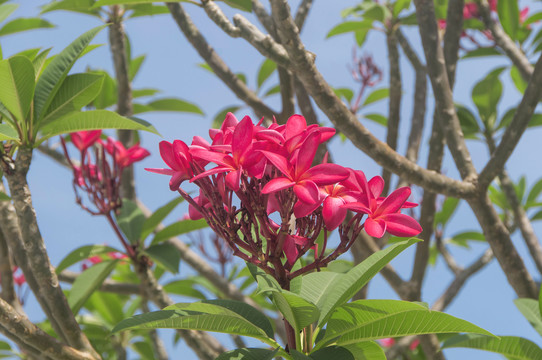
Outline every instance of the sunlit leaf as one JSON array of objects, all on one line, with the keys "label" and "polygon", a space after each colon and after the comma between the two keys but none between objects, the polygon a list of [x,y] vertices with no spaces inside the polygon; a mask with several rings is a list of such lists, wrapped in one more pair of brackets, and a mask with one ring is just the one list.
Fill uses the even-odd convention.
[{"label": "sunlit leaf", "polygon": [[180,235],[197,230],[207,227],[208,225],[204,219],[196,220],[185,219],[172,224],[159,231],[154,237],[151,243],[151,245],[162,241]]},{"label": "sunlit leaf", "polygon": [[145,216],[142,211],[137,205],[136,203],[131,201],[127,199],[122,199],[122,206],[119,213],[116,216],[117,223],[128,240],[133,244],[137,243],[141,238],[143,224],[145,220]]},{"label": "sunlit leaf", "polygon": [[55,26],[53,24],[43,19],[37,18],[17,18],[5,24],[0,30],[0,36],[3,36],[16,33],[35,29],[44,28],[51,28]]},{"label": "sunlit leaf", "polygon": [[68,298],[68,302],[72,310],[76,315],[86,301],[101,285],[113,270],[119,260],[114,260],[112,261],[105,261],[92,266],[80,274],[72,285]]},{"label": "sunlit leaf", "polygon": [[34,68],[30,60],[23,56],[16,56],[0,61],[0,95],[0,100],[7,109],[21,122],[25,121],[26,117],[29,112],[34,92],[35,82]]},{"label": "sunlit leaf", "polygon": [[60,263],[56,268],[56,273],[58,274],[72,265],[89,258],[93,256],[105,254],[112,252],[119,252],[115,248],[103,245],[87,245],[78,248],[69,253]]},{"label": "sunlit leaf", "polygon": [[179,272],[180,259],[181,261],[179,250],[173,245],[169,243],[160,243],[151,246],[144,251],[151,259],[159,263],[166,269],[175,274]]},{"label": "sunlit leaf", "polygon": [[159,224],[173,211],[177,205],[185,200],[181,197],[177,197],[155,211],[154,211],[152,215],[145,220],[142,226],[141,235],[141,239],[143,240],[154,231]]},{"label": "sunlit leaf", "polygon": [[533,360],[542,359],[542,349],[529,340],[520,337],[506,336],[502,336],[498,338],[468,334],[469,335],[459,335],[451,338],[445,341],[442,347],[446,349],[453,348],[466,348],[483,350],[497,353],[503,355],[512,360]]}]

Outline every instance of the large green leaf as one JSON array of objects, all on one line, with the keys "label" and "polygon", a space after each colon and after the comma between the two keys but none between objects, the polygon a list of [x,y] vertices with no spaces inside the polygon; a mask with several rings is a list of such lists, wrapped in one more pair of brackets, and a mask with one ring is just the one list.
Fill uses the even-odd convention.
[{"label": "large green leaf", "polygon": [[[111,5],[135,4],[154,3],[159,2],[161,1],[153,0],[100,0],[96,1],[93,7],[94,8]],[[188,0],[171,0],[167,2],[185,2]]]},{"label": "large green leaf", "polygon": [[179,272],[180,259],[181,260],[179,251],[173,244],[167,243],[160,243],[155,245],[151,246],[144,251],[151,259],[159,263],[166,269],[175,274]]},{"label": "large green leaf", "polygon": [[101,285],[113,270],[119,260],[114,260],[112,261],[106,261],[96,264],[84,271],[78,276],[73,284],[68,297],[68,302],[75,315],[79,311],[86,301]]},{"label": "large green leaf", "polygon": [[223,353],[216,358],[216,360],[271,360],[277,355],[278,349],[273,350],[269,349],[255,348],[241,348],[239,349],[232,350]]},{"label": "large green leaf", "polygon": [[[272,338],[272,328],[268,319],[266,322],[267,331],[254,323],[257,319],[252,317],[253,313],[245,312],[241,312],[241,304],[234,309],[211,303],[198,302],[196,303],[184,303],[173,305],[161,311],[152,312],[140,315],[124,320],[115,326],[112,331],[113,333],[130,329],[155,329],[160,328],[189,329],[233,334],[252,337],[272,346],[279,347]],[[244,310],[248,304],[239,303],[244,305]],[[261,316],[265,317],[261,312]],[[250,316],[250,320],[246,318]]]},{"label": "large green leaf", "polygon": [[367,96],[362,106],[366,106],[373,103],[384,99],[388,97],[389,97],[389,89],[387,88],[381,88],[375,90]]},{"label": "large green leaf", "polygon": [[253,11],[252,10],[252,1],[250,0],[224,0],[225,3],[234,8],[249,12]]},{"label": "large green leaf", "polygon": [[206,299],[206,296],[202,292],[195,288],[195,285],[198,285],[198,282],[193,279],[184,279],[180,280],[173,281],[163,286],[164,290],[168,293],[178,295],[195,298],[201,300]]},{"label": "large green leaf", "polygon": [[353,354],[356,360],[386,360],[386,356],[381,346],[373,341],[363,341],[365,342],[360,342],[343,346]]},{"label": "large green leaf", "polygon": [[42,126],[56,118],[71,112],[79,110],[94,100],[100,91],[103,83],[103,76],[95,74],[90,74],[82,73],[67,76],[54,98],[45,114],[42,122]]},{"label": "large green leaf", "polygon": [[273,277],[267,274],[259,274],[256,276],[258,283],[258,287],[261,292],[270,294],[273,302],[283,316],[294,329],[297,333],[307,326],[318,320],[319,314],[319,310],[315,305],[304,299],[300,296],[289,291],[282,289]]},{"label": "large green leaf", "polygon": [[330,30],[326,36],[326,38],[349,32],[352,32],[360,30],[364,30],[372,28],[372,20],[365,20],[363,21],[349,21],[341,23],[337,25]]},{"label": "large green leaf", "polygon": [[185,200],[181,197],[177,197],[155,211],[153,213],[150,217],[145,220],[142,226],[141,235],[142,240],[146,239],[148,235],[150,235],[156,228],[175,208],[179,204]]},{"label": "large green leaf", "polygon": [[54,58],[49,65],[45,68],[36,85],[34,105],[35,117],[38,123],[44,116],[49,106],[53,100],[56,94],[75,62],[81,55],[90,42],[105,26],[99,26],[88,31],[79,37],[58,54]]},{"label": "large green leaf", "polygon": [[30,109],[35,86],[34,68],[30,60],[23,56],[17,56],[0,61],[0,95],[0,100],[9,111],[21,122],[25,121]]},{"label": "large green leaf", "polygon": [[516,306],[537,332],[542,336],[542,317],[540,313],[539,301],[533,299],[525,298],[515,299],[514,302]]},{"label": "large green leaf", "polygon": [[122,206],[119,213],[116,216],[117,223],[128,240],[133,244],[137,243],[141,239],[141,235],[143,224],[145,220],[145,216],[142,211],[137,205],[136,203],[127,199],[122,199]]},{"label": "large green leaf", "polygon": [[518,1],[497,1],[497,11],[501,25],[505,31],[513,40],[517,40],[517,33],[520,23]]},{"label": "large green leaf", "polygon": [[456,198],[448,197],[444,202],[440,211],[435,214],[435,225],[439,225],[444,227],[447,223],[456,210],[460,200]]},{"label": "large green leaf", "polygon": [[373,254],[361,263],[346,273],[318,272],[313,273],[303,276],[300,293],[301,297],[316,305],[320,311],[320,317],[318,323],[320,327],[326,323],[333,310],[348,301],[380,271],[383,267],[404,250],[410,246],[420,241],[419,239],[413,238],[408,240],[391,245],[384,249]]},{"label": "large green leaf", "polygon": [[383,338],[436,333],[462,333],[466,332],[487,335],[493,335],[483,329],[464,320],[459,319],[447,314],[430,310],[421,304],[395,300],[361,300],[345,304],[335,310],[329,319],[324,337],[314,348],[318,349],[326,345],[332,344],[341,346],[371,340]]},{"label": "large green leaf", "polygon": [[99,16],[99,10],[90,10],[95,0],[61,0],[52,2],[43,6],[41,13],[51,12],[52,11],[63,10],[76,12],[90,15]]},{"label": "large green leaf", "polygon": [[11,140],[19,140],[19,136],[17,132],[11,125],[5,124],[0,124],[0,141]]},{"label": "large green leaf", "polygon": [[60,263],[56,268],[56,273],[58,274],[72,265],[78,262],[86,259],[93,256],[110,253],[111,252],[119,252],[115,248],[103,245],[87,245],[78,248],[69,253]]},{"label": "large green leaf", "polygon": [[186,220],[182,220],[172,224],[159,231],[152,240],[151,245],[170,238],[190,232],[204,228],[208,226],[208,225],[204,219],[196,220],[192,220],[188,219]]},{"label": "large green leaf", "polygon": [[520,337],[506,336],[502,336],[498,338],[468,334],[464,335],[455,336],[445,341],[442,348],[467,348],[483,350],[497,353],[506,356],[506,358],[513,360],[537,360],[542,359],[542,349],[534,343],[529,340]]},{"label": "large green leaf", "polygon": [[3,36],[16,33],[35,29],[44,28],[51,28],[55,26],[53,24],[43,19],[37,18],[17,18],[5,24],[0,30],[0,36]]},{"label": "large green leaf", "polygon": [[138,113],[154,111],[159,111],[184,112],[193,113],[197,114],[204,115],[203,111],[196,105],[186,101],[180,99],[172,98],[167,98],[153,101],[138,109],[134,110],[134,114]]},{"label": "large green leaf", "polygon": [[119,129],[142,130],[148,131],[160,135],[153,126],[145,121],[139,119],[123,117],[114,112],[103,110],[93,110],[87,111],[72,113],[66,115],[52,121],[41,128],[42,140],[58,135],[85,130],[112,129]]},{"label": "large green leaf", "polygon": [[39,77],[40,76],[42,71],[45,66],[47,59],[47,57],[51,49],[51,48],[44,50],[38,54],[34,58],[32,61],[33,66],[34,66],[36,82]]}]

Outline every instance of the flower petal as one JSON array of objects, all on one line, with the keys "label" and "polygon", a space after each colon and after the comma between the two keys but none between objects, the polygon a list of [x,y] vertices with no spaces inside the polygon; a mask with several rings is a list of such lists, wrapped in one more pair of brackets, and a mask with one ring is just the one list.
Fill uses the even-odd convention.
[{"label": "flower petal", "polygon": [[331,231],[338,227],[344,220],[347,213],[347,209],[340,206],[345,203],[343,199],[335,197],[328,197],[324,200],[322,213],[324,221],[328,230]]},{"label": "flower petal", "polygon": [[237,170],[233,171],[232,171],[226,175],[225,180],[227,185],[230,189],[234,191],[238,191],[240,186],[240,179],[242,172],[241,168]]},{"label": "flower petal", "polygon": [[310,204],[300,200],[295,203],[294,208],[294,216],[297,218],[301,218],[309,215],[320,206],[320,202],[318,202],[311,204]]},{"label": "flower petal", "polygon": [[387,230],[390,234],[401,237],[409,237],[417,235],[422,232],[422,228],[416,220],[409,216],[404,214],[395,213],[391,214],[384,215],[379,218],[386,222]]},{"label": "flower petal", "polygon": [[318,188],[314,182],[310,181],[301,181],[303,182],[296,183],[293,188],[294,192],[299,199],[304,202],[311,204],[318,203],[320,199],[319,192]]},{"label": "flower petal", "polygon": [[252,142],[253,127],[254,127],[253,123],[249,116],[245,116],[241,122],[237,125],[233,134],[232,143],[232,155],[235,160],[239,160],[241,156],[249,147]]},{"label": "flower petal", "polygon": [[386,197],[382,203],[378,207],[375,211],[374,215],[378,216],[386,214],[397,213],[401,208],[410,195],[411,191],[409,187],[403,187],[396,190]]},{"label": "flower petal", "polygon": [[284,135],[286,139],[289,139],[296,135],[297,135],[303,132],[307,127],[306,121],[304,117],[296,114],[292,116],[287,120],[286,124],[285,133]]},{"label": "flower petal", "polygon": [[277,169],[283,173],[286,177],[291,178],[291,174],[290,167],[289,167],[287,159],[285,157],[275,153],[267,151],[261,150],[261,151],[265,156]]},{"label": "flower petal", "polygon": [[350,175],[347,169],[339,165],[335,164],[320,164],[308,169],[308,170],[303,177],[311,180],[319,186],[333,184],[346,179]]},{"label": "flower petal", "polygon": [[373,237],[380,238],[383,236],[386,230],[386,222],[385,222],[381,220],[375,220],[370,217],[366,219],[364,226],[366,233]]},{"label": "flower petal", "polygon": [[319,144],[319,135],[315,133],[311,133],[305,140],[301,146],[297,155],[295,174],[296,178],[298,178],[308,170],[311,166]]},{"label": "flower petal", "polygon": [[295,185],[295,183],[288,179],[283,177],[279,178],[277,178],[273,179],[266,184],[262,190],[262,194],[268,194],[272,193],[291,187]]},{"label": "flower petal", "polygon": [[369,189],[371,193],[374,198],[378,198],[382,193],[385,184],[383,178],[379,176],[375,176],[370,180],[368,182]]}]

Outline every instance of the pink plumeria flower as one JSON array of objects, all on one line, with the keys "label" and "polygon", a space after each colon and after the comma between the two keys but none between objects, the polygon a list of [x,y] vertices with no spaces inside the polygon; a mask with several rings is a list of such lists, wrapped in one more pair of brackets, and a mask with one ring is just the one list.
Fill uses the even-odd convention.
[{"label": "pink plumeria flower", "polygon": [[110,137],[109,137],[106,143],[103,144],[106,150],[110,155],[114,156],[116,163],[122,168],[128,167],[134,163],[139,161],[145,158],[150,155],[149,151],[140,146],[136,144],[127,149],[124,146],[121,142]]},{"label": "pink plumeria flower", "polygon": [[395,343],[395,339],[393,338],[385,338],[378,340],[383,347],[387,348],[392,347]]},{"label": "pink plumeria flower", "polygon": [[160,149],[160,154],[165,163],[171,168],[165,169],[146,168],[147,171],[166,175],[171,175],[172,177],[169,183],[170,189],[173,191],[177,191],[182,182],[190,179],[193,177],[193,173],[190,164],[192,160],[188,146],[183,142],[179,140],[175,140],[172,144],[166,141],[161,141],[159,145]]},{"label": "pink plumeria flower", "polygon": [[82,131],[71,133],[70,136],[72,143],[82,152],[97,142],[101,135],[101,130],[95,130],[93,131]]}]

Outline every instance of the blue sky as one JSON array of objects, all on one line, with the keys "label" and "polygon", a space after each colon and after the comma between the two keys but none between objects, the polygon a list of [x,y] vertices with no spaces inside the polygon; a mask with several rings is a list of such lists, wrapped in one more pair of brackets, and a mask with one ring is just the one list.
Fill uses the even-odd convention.
[{"label": "blue sky", "polygon": [[[179,139],[189,142],[194,135],[205,136],[215,114],[227,106],[241,103],[222,83],[211,74],[197,66],[202,61],[168,15],[129,20],[126,24],[134,55],[147,54],[147,58],[134,83],[134,88],[153,87],[162,90],[162,97],[177,97],[199,104],[206,116],[173,113],[144,115],[168,141]],[[40,226],[54,265],[73,249],[81,245],[106,243],[116,245],[114,235],[103,218],[90,216],[75,204],[71,186],[71,174],[40,154],[36,154],[29,178]],[[540,338],[511,302],[515,297],[495,259],[491,264],[470,280],[446,312],[472,322],[496,334],[523,336],[541,344]],[[326,32],[341,21],[340,10],[358,2],[345,1],[316,1],[302,34],[308,49],[317,54],[316,63],[323,75],[335,87],[356,87],[347,69],[355,43],[352,35],[342,35],[325,40]],[[99,20],[88,16],[64,12],[44,14],[57,28],[0,38],[4,57],[32,47],[53,48],[52,53],[56,53],[83,32],[100,24]],[[200,8],[186,4],[186,8],[209,41],[235,72],[244,72],[252,89],[256,87],[256,74],[263,58],[241,39],[231,39],[210,22]],[[138,193],[144,203],[153,209],[171,200],[176,195],[168,190],[166,177],[144,172],[143,167],[163,167],[158,151],[159,136],[142,133],[142,144],[153,153],[136,168]],[[530,186],[540,178],[539,140],[542,130],[535,128],[526,133],[507,165],[514,180],[525,174]],[[460,61],[455,91],[456,100],[474,109],[470,99],[471,87],[495,66],[509,64],[508,59],[491,59]],[[339,164],[362,170],[370,176],[378,175],[382,170],[372,160],[351,145],[335,138],[331,145],[334,158]],[[453,278],[440,260],[435,267],[430,269],[424,287],[424,301],[433,303]],[[401,135],[409,132],[413,77],[410,64],[403,58],[403,96]],[[384,35],[373,33],[359,53],[372,54],[385,73],[381,86],[386,86],[387,61]],[[112,59],[106,45],[80,59],[73,71],[83,71],[88,66],[112,71]],[[463,204],[448,227],[448,236],[460,231],[479,228],[468,206]],[[501,77],[505,85],[501,113],[518,102],[520,98],[506,72]],[[466,265],[485,250],[486,244],[472,246],[471,250],[452,248],[453,253],[461,264]],[[370,284],[369,297],[374,298],[397,298],[381,277]],[[501,359],[499,355],[463,350],[446,350],[447,358]],[[21,17],[35,16],[46,1],[20,1],[13,1],[21,5],[14,16]],[[468,142],[477,169],[487,161],[487,150],[482,143]],[[392,263],[400,274],[409,274],[414,252],[408,250]],[[420,54],[422,54],[415,28],[404,30]],[[449,176],[459,177],[448,154],[443,169]],[[383,127],[369,122],[365,125],[382,139],[386,137]],[[387,104],[384,100],[366,111],[386,114]],[[426,129],[421,152],[421,165],[426,163],[428,133]],[[522,240],[514,235],[514,241],[522,255],[528,255]],[[107,44],[107,32],[103,30],[95,39],[95,44]],[[31,301],[27,309],[32,317],[39,319],[40,312]],[[432,115],[433,96],[428,93],[428,123]],[[265,83],[264,90],[274,85],[278,80],[275,75]],[[407,140],[404,135],[400,140],[400,151],[404,152]],[[185,209],[180,208],[170,219],[181,218]],[[534,264],[526,257],[527,266],[536,274]],[[270,103],[278,109],[279,102],[276,96]],[[421,192],[414,189],[414,200],[419,200]],[[188,274],[191,270],[182,266],[181,274]],[[320,112],[320,122],[330,123]],[[182,351],[177,347],[172,353],[172,358]],[[541,226],[535,223],[535,230],[540,234]],[[236,12],[227,9],[229,17]],[[291,1],[293,9],[299,2]],[[250,111],[237,112],[241,116]]]}]

